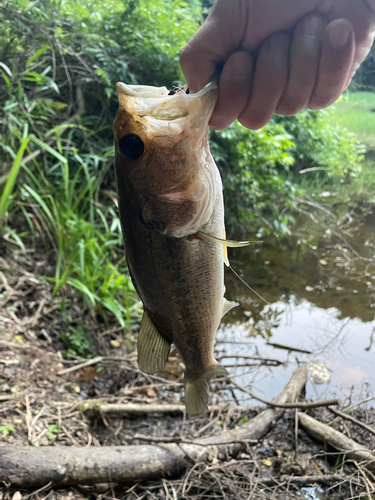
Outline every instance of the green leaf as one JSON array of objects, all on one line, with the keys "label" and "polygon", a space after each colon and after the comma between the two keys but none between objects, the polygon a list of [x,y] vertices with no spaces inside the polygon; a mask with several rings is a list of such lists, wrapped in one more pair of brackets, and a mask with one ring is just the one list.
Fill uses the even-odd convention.
[{"label": "green leaf", "polygon": [[0,200],[0,220],[2,219],[6,212],[8,206],[10,202],[10,198],[21,166],[24,152],[29,142],[30,138],[26,137],[23,141],[19,149],[16,157],[13,163],[2,194]]},{"label": "green leaf", "polygon": [[9,77],[12,77],[13,76],[12,72],[8,66],[2,62],[0,60],[0,67],[3,68],[6,73],[7,73]]},{"label": "green leaf", "polygon": [[86,295],[92,304],[94,306],[98,298],[88,289],[86,285],[77,279],[73,278],[66,278],[66,283],[72,286],[83,293],[85,295]]},{"label": "green leaf", "polygon": [[13,87],[10,81],[7,77],[4,72],[2,72],[2,76],[6,84],[8,92],[11,92],[13,88]]},{"label": "green leaf", "polygon": [[4,438],[10,433],[8,432],[16,432],[14,428],[10,425],[2,425],[4,426],[0,426],[0,432],[2,433]]},{"label": "green leaf", "polygon": [[114,300],[108,297],[103,297],[105,298],[99,298],[99,301],[110,311],[111,311],[119,322],[121,326],[121,327],[125,329],[125,323],[123,315],[123,311],[121,309],[116,303]]},{"label": "green leaf", "polygon": [[43,47],[38,50],[28,59],[26,63],[26,67],[29,67],[33,61],[34,62],[37,59],[43,54],[50,49],[51,49],[50,45],[44,45]]},{"label": "green leaf", "polygon": [[30,137],[31,141],[38,145],[61,161],[62,162],[66,164],[68,160],[62,155],[46,143],[41,140],[35,136],[34,135],[30,135]]}]

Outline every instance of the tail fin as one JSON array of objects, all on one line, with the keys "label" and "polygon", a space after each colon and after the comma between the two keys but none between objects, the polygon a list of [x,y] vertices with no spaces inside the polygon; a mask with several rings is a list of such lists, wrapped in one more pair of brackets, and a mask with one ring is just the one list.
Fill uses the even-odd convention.
[{"label": "tail fin", "polygon": [[196,417],[204,413],[208,409],[209,389],[209,381],[214,378],[228,375],[227,370],[218,363],[214,369],[214,370],[205,374],[197,380],[192,380],[185,377],[185,404],[187,413],[189,417]]}]

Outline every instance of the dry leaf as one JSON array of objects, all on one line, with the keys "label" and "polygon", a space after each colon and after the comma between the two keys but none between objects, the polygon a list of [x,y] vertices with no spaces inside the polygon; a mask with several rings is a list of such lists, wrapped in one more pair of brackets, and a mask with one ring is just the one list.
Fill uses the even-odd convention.
[{"label": "dry leaf", "polygon": [[156,392],[151,388],[147,388],[147,396],[152,397],[153,397],[153,398],[157,396]]},{"label": "dry leaf", "polygon": [[272,461],[267,459],[263,459],[262,462],[262,463],[268,467],[271,467],[272,465]]}]

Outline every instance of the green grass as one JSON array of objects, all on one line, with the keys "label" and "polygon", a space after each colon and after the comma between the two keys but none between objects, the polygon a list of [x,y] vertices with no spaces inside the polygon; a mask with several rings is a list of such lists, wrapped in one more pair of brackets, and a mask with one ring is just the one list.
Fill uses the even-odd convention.
[{"label": "green grass", "polygon": [[375,149],[375,93],[367,92],[351,92],[347,91],[343,96],[332,108],[332,112],[329,119],[332,125],[340,126],[346,128],[356,136],[358,140],[362,142],[370,149]]}]

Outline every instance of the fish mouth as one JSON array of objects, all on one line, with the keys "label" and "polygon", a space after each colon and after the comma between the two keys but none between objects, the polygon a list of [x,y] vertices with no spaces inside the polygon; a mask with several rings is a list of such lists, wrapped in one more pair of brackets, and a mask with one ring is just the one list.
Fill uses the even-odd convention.
[{"label": "fish mouth", "polygon": [[137,121],[142,122],[153,137],[164,135],[187,135],[202,136],[207,126],[218,96],[218,85],[214,82],[209,83],[199,92],[191,94],[187,88],[176,91],[170,91],[165,87],[155,87],[139,85],[128,85],[118,81],[116,85],[120,106]]},{"label": "fish mouth", "polygon": [[[115,123],[115,137],[126,127],[133,134],[140,130],[148,146],[144,149],[149,156],[149,176],[138,177],[143,183],[139,189],[140,202],[143,223],[150,229],[155,230],[165,235],[181,238],[198,232],[203,225],[211,218],[218,195],[222,192],[220,175],[209,150],[208,135],[208,123],[218,97],[218,84],[212,81],[199,92],[192,94],[186,88],[171,93],[166,87],[153,87],[138,85],[129,85],[119,82],[116,86],[120,103],[119,111]],[[134,179],[138,175],[139,169],[134,168]],[[143,161],[147,161],[146,155]]]}]

